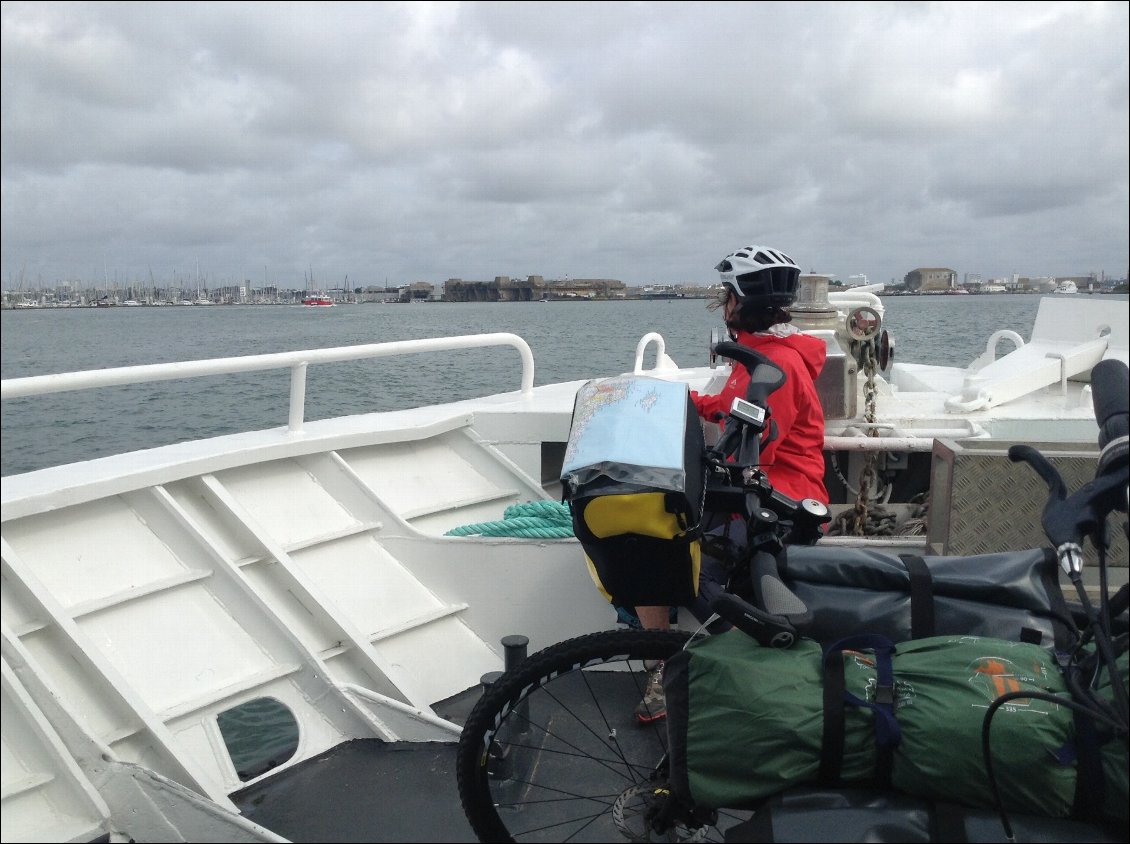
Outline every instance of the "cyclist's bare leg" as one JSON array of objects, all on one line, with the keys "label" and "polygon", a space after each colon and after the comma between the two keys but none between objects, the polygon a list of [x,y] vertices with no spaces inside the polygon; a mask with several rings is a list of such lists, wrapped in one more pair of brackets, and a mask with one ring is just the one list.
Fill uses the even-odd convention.
[{"label": "cyclist's bare leg", "polygon": [[640,606],[635,608],[643,629],[654,630],[668,630],[670,626],[669,618],[670,616],[670,608],[666,606]]},{"label": "cyclist's bare leg", "polygon": [[[637,722],[641,724],[651,724],[666,717],[666,705],[664,692],[662,686],[662,662],[655,662],[646,665],[649,675],[644,694],[634,711]],[[666,631],[670,629],[670,608],[666,606],[637,606],[636,611],[643,629],[653,631]]]}]

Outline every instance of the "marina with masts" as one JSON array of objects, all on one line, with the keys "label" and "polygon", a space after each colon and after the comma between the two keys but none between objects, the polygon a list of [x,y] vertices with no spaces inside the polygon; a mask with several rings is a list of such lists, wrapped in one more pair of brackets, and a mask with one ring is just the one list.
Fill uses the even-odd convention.
[{"label": "marina with masts", "polygon": [[[611,278],[579,278],[547,279],[536,274],[522,278],[500,275],[491,280],[480,281],[451,278],[439,283],[419,281],[398,285],[350,284],[348,273],[339,287],[317,287],[309,270],[304,289],[285,288],[265,281],[262,285],[196,282],[190,285],[176,280],[163,287],[151,277],[147,283],[113,283],[91,284],[75,281],[30,286],[22,279],[11,279],[0,295],[0,308],[65,308],[135,306],[279,305],[302,306],[315,294],[326,304],[341,305],[370,304],[406,304],[422,302],[522,302],[705,299],[715,296],[715,288],[706,282],[652,283],[636,286]],[[968,275],[960,283],[952,270],[916,270],[907,273],[901,281],[882,285],[878,295],[999,294],[1127,293],[1127,277],[1115,278],[1103,273],[1057,277],[1013,277],[983,281],[978,275]],[[814,277],[827,279],[830,290],[875,289],[864,275],[848,275],[846,283],[833,273],[809,273]]]}]

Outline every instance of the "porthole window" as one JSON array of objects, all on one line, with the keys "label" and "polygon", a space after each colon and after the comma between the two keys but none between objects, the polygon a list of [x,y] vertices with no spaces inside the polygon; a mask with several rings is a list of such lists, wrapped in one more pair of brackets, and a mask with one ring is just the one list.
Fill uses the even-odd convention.
[{"label": "porthole window", "polygon": [[260,697],[218,714],[217,722],[224,741],[240,780],[246,782],[288,761],[297,751],[299,734],[297,722],[291,710],[275,698]]}]

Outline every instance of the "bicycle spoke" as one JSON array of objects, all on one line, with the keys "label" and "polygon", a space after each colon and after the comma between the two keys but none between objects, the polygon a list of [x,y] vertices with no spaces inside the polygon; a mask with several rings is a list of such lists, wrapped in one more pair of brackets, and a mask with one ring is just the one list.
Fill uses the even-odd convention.
[{"label": "bicycle spoke", "polygon": [[[460,796],[469,819],[481,840],[607,841],[651,839],[645,812],[657,798],[648,782],[663,783],[667,755],[666,724],[640,725],[635,721],[634,708],[642,696],[646,679],[646,661],[668,658],[687,641],[685,632],[606,631],[555,645],[532,656],[494,682],[467,720],[458,755]],[[701,840],[705,832],[696,828],[691,839],[683,827],[672,827],[673,841]]]},{"label": "bicycle spoke", "polygon": [[[599,730],[578,714],[576,705],[567,703],[563,698],[555,694],[552,688],[553,681],[535,688],[523,701],[537,693],[543,693],[560,708],[560,713],[569,716],[582,731],[596,740],[599,746],[608,751],[610,756],[601,758],[593,752],[583,749],[574,741],[567,738],[562,730],[555,729],[539,720],[535,720],[524,714],[516,704],[506,715],[506,719],[493,734],[488,735],[487,739],[496,738],[510,718],[517,719],[521,725],[538,730],[548,738],[552,738],[568,749],[558,749],[544,744],[537,746],[518,741],[507,740],[506,745],[513,749],[526,749],[568,756],[572,755],[605,765],[613,773],[622,772],[634,782],[638,781],[637,773],[652,771],[653,764],[642,764],[629,760],[620,741],[617,727],[612,725],[600,702],[600,697],[584,671],[576,672],[588,692],[588,701],[592,703],[599,715],[599,724],[604,730]],[[649,728],[665,753],[666,747],[666,732],[650,724]],[[632,672],[631,679],[637,693],[642,695],[643,685],[640,681],[640,675]]]}]

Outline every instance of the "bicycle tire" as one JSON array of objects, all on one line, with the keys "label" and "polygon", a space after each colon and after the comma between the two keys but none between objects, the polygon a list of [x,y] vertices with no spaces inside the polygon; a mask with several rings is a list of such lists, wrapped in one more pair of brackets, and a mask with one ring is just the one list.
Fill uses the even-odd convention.
[{"label": "bicycle tire", "polygon": [[[642,696],[646,679],[645,661],[666,659],[682,648],[692,636],[684,631],[608,630],[567,640],[537,652],[492,683],[467,718],[458,746],[456,763],[459,794],[465,815],[480,841],[599,841],[652,840],[641,817],[634,818],[641,835],[630,835],[625,829],[624,814],[640,813],[640,786],[652,781],[665,785],[656,771],[667,753],[666,721],[643,726],[636,723],[633,709]],[[702,828],[673,830],[667,840],[701,840]]]}]

